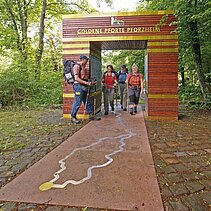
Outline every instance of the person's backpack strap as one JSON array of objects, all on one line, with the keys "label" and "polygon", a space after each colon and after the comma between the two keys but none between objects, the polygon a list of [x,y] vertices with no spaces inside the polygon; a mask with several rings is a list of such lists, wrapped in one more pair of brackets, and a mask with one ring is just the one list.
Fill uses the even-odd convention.
[{"label": "person's backpack strap", "polygon": [[127,72],[122,72],[121,69],[118,73],[118,78],[117,79],[119,83],[119,79],[121,75],[125,75],[126,79],[128,74]]},{"label": "person's backpack strap", "polygon": [[128,85],[130,85],[131,87],[130,80],[132,77],[132,72],[130,72],[130,76],[128,80]]},{"label": "person's backpack strap", "polygon": [[112,72],[112,80],[114,84],[114,80],[115,74],[116,73]]},{"label": "person's backpack strap", "polygon": [[[79,66],[79,78],[81,78],[81,70],[82,70],[82,67],[81,64],[75,62],[74,66],[77,65]],[[74,77],[75,77],[74,71],[73,71]],[[73,69],[72,69],[73,70]]]},{"label": "person's backpack strap", "polygon": [[[104,82],[106,78],[108,73],[106,72],[108,71],[104,72],[103,79],[104,77]],[[112,81],[114,82],[115,73],[113,71],[112,74]]]},{"label": "person's backpack strap", "polygon": [[103,84],[105,82],[105,78],[106,78],[107,71],[103,73],[103,78],[104,80]]},{"label": "person's backpack strap", "polygon": [[119,79],[119,77],[121,73],[121,70],[119,70],[116,75],[117,77],[117,82]]}]

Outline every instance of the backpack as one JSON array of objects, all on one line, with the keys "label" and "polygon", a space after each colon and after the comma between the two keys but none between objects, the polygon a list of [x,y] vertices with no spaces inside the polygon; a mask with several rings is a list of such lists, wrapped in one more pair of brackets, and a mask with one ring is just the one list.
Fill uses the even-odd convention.
[{"label": "backpack", "polygon": [[125,73],[122,73],[122,71],[120,69],[117,73],[117,80],[119,83],[119,79],[120,75],[125,75],[126,73],[126,77],[128,73],[127,69]]},{"label": "backpack", "polygon": [[[132,72],[130,72],[130,76],[128,80],[128,85],[130,85],[131,87],[130,80],[132,77]],[[139,79],[140,81],[140,74],[138,74]],[[141,83],[140,84],[141,86]]]},{"label": "backpack", "polygon": [[[112,80],[114,83],[114,77],[116,74],[116,72],[114,71],[112,71]],[[103,75],[104,81],[106,76],[107,78],[107,71],[103,73],[105,74]]]},{"label": "backpack", "polygon": [[80,73],[82,68],[81,65],[76,62],[72,60],[66,60],[63,62],[64,68],[64,74],[65,80],[66,80],[68,84],[73,84],[75,80],[74,71],[73,73],[73,68],[76,64],[80,66],[79,76],[80,78]]}]

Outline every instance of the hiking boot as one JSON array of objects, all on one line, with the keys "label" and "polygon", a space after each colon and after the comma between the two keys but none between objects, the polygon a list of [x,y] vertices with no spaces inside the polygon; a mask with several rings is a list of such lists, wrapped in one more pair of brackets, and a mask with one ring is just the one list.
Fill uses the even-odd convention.
[{"label": "hiking boot", "polygon": [[80,119],[79,121],[76,117],[72,117],[71,120],[72,123],[75,124],[80,124]]},{"label": "hiking boot", "polygon": [[89,120],[94,120],[94,115],[92,114],[89,115]]},{"label": "hiking boot", "polygon": [[97,121],[101,120],[101,118],[96,116],[89,117],[89,120],[92,121]]},{"label": "hiking boot", "polygon": [[137,107],[134,107],[134,112],[136,115],[137,111]]},{"label": "hiking boot", "polygon": [[108,115],[108,114],[107,110],[104,114],[104,115]]},{"label": "hiking boot", "polygon": [[123,111],[127,111],[126,107],[125,109],[124,107]]},{"label": "hiking boot", "polygon": [[131,115],[134,115],[133,111],[135,110],[132,108],[129,109]]}]

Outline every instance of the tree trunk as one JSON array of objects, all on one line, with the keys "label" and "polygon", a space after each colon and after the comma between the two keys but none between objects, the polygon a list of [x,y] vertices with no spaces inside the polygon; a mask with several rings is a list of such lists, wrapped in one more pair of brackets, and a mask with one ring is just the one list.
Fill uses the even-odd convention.
[{"label": "tree trunk", "polygon": [[27,7],[26,2],[27,1],[23,0],[21,3],[20,0],[17,1],[18,6],[19,16],[21,24],[22,40],[21,39],[22,50],[23,60],[24,62],[27,61],[28,55],[28,45],[27,28],[28,28],[27,25]]},{"label": "tree trunk", "polygon": [[35,64],[35,78],[38,80],[40,80],[41,68],[41,62],[44,46],[44,31],[45,27],[44,23],[46,12],[47,4],[46,0],[43,0],[42,3],[42,8],[40,20],[39,37],[39,41],[37,51],[36,49]]},{"label": "tree trunk", "polygon": [[[202,59],[201,52],[201,48],[198,31],[198,25],[196,21],[192,20],[190,20],[188,24],[189,24],[189,27],[191,35],[191,45],[195,63],[196,65],[196,69],[197,75],[199,82],[201,90],[204,100],[206,100],[209,92],[208,88],[206,85],[205,75],[204,75]],[[196,0],[189,0],[188,3],[188,7],[194,7],[195,12],[197,12],[198,1]]]},{"label": "tree trunk", "polygon": [[53,53],[52,58],[52,60],[54,64],[54,70],[59,71],[59,59],[57,47],[56,42],[56,40],[54,40],[54,36],[52,35],[47,36],[49,37],[48,40],[49,45],[52,46]]},{"label": "tree trunk", "polygon": [[198,27],[196,22],[191,21],[190,23],[189,21],[189,25],[192,35],[192,43],[191,45],[196,66],[196,69],[198,78],[200,85],[201,90],[204,100],[206,100],[207,96],[208,92],[209,93],[208,89],[206,85],[205,77],[204,75],[202,62],[201,49],[198,33]]},{"label": "tree trunk", "polygon": [[13,26],[16,33],[17,38],[16,39],[17,47],[20,53],[22,54],[22,47],[21,45],[19,32],[17,23],[15,17],[15,16],[9,4],[8,0],[4,0],[5,4],[5,6],[13,23]]},{"label": "tree trunk", "polygon": [[185,86],[185,80],[184,67],[181,68],[181,72],[182,84],[183,89]]},{"label": "tree trunk", "polygon": [[27,61],[28,55],[28,38],[27,34],[28,26],[27,19],[28,21],[27,15],[28,17],[27,10],[26,0],[23,0],[23,49],[24,55]]}]

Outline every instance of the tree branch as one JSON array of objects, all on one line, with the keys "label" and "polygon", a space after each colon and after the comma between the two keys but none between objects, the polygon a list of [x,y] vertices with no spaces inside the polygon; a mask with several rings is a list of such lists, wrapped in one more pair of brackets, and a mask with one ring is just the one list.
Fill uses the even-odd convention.
[{"label": "tree branch", "polygon": [[21,25],[22,36],[22,40],[21,45],[22,43],[22,50],[25,61],[27,58],[27,13],[26,2],[27,1],[23,0],[22,5],[20,1],[21,0],[17,0],[19,16],[20,17]]},{"label": "tree branch", "polygon": [[11,8],[7,0],[4,0],[6,8],[10,16],[13,23],[14,30],[16,31],[17,40],[16,40],[19,51],[23,52],[22,51],[22,49],[20,43],[20,38],[19,33],[18,26],[16,22],[14,13],[13,13]]}]

